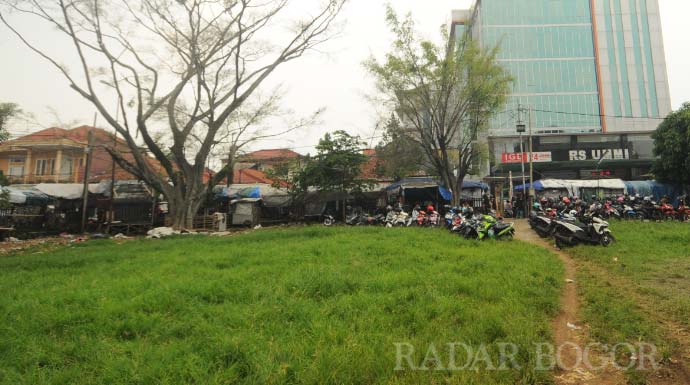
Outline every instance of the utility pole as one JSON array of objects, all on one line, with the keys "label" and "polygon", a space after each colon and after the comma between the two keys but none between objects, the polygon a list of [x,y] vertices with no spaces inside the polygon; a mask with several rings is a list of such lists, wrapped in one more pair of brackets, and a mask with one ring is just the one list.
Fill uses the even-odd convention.
[{"label": "utility pole", "polygon": [[534,180],[533,157],[533,148],[532,125],[532,108],[530,105],[528,112],[529,137],[529,168],[530,178],[529,201],[528,214],[532,211],[533,204],[535,197]]},{"label": "utility pole", "polygon": [[525,124],[522,122],[522,118],[521,114],[522,112],[522,108],[521,104],[518,104],[518,121],[516,127],[519,134],[520,144],[520,159],[522,176],[523,196],[523,211],[526,217],[528,213],[527,204],[528,206],[528,200],[526,194],[526,188],[525,161],[524,157],[525,153],[524,151],[523,134],[526,130]]},{"label": "utility pole", "polygon": [[[115,157],[111,156],[112,167],[111,168],[111,175],[110,194],[109,215],[108,221],[111,225],[115,220],[114,204],[115,182]],[[115,151],[117,143],[117,131],[114,131],[113,138],[113,151]]]},{"label": "utility pole", "polygon": [[[83,201],[82,209],[82,213],[81,232],[84,233],[86,232],[87,215],[88,199],[89,190],[88,188],[89,184],[90,172],[92,157],[93,147],[92,149],[93,136],[93,132],[91,128],[88,132],[88,143],[85,149],[86,157],[84,177],[83,186],[83,193],[82,197]],[[95,118],[94,120],[94,127],[95,125]]]},{"label": "utility pole", "polygon": [[[115,158],[111,154],[111,163],[112,161],[111,170],[111,174],[110,197],[110,201],[108,213],[108,219],[109,227],[115,221],[114,202],[115,180]],[[112,139],[113,151],[115,151],[117,146],[117,130],[114,129]],[[119,117],[120,109],[116,107],[116,116],[115,120],[118,121]]]},{"label": "utility pole", "polygon": [[234,144],[231,144],[228,153],[228,161],[227,166],[228,168],[226,180],[226,187],[228,187],[228,189],[233,182],[234,184],[233,176],[234,178],[234,173],[235,155],[237,151],[237,150]]}]

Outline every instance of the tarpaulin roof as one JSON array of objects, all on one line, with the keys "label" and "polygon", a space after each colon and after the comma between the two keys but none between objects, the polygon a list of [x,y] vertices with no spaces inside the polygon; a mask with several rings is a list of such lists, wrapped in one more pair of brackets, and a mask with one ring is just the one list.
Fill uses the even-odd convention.
[{"label": "tarpaulin roof", "polygon": [[264,203],[267,207],[283,207],[289,205],[291,201],[291,198],[287,191],[283,190],[264,184],[251,185],[241,184],[234,184],[229,187],[223,186],[215,186],[213,189],[216,199],[223,200],[230,200],[244,198],[263,199]]},{"label": "tarpaulin roof", "polygon": [[[49,196],[68,200],[81,199],[83,195],[83,184],[59,184],[57,183],[53,184],[43,183],[35,186],[36,189]],[[109,188],[109,182],[107,183],[89,184],[88,189],[90,194],[104,194]]]},{"label": "tarpaulin roof", "polygon": [[[390,185],[384,189],[389,190],[395,189],[400,187],[407,188],[426,188],[440,185],[436,179],[428,177],[415,177],[413,178],[409,178],[403,179]],[[488,185],[484,183],[480,182],[472,181],[463,181],[463,189],[468,189],[479,188],[484,190],[488,190]]]},{"label": "tarpaulin roof", "polygon": [[8,198],[10,203],[15,204],[22,204],[26,203],[27,199],[27,196],[20,191],[14,188],[10,187],[0,187],[1,190],[8,193]]},{"label": "tarpaulin roof", "polygon": [[[114,200],[122,202],[125,201],[149,201],[152,199],[152,195],[149,189],[145,183],[137,180],[133,180],[129,181],[116,181],[114,188]],[[105,193],[106,196],[110,197],[110,182],[106,181],[107,189]]]},{"label": "tarpaulin roof", "polygon": [[[596,188],[606,190],[618,190],[625,191],[626,187],[625,182],[619,179],[584,180],[547,179],[535,181],[533,186],[535,190],[540,191],[552,189],[567,190],[570,195],[575,196],[579,195],[579,190],[583,188]],[[532,184],[528,183],[524,185],[518,185],[513,188],[517,191],[522,191],[530,188]]]},{"label": "tarpaulin roof", "polygon": [[[445,200],[452,200],[452,192],[440,185],[438,181],[433,178],[425,177],[418,177],[416,178],[409,178],[403,179],[386,187],[385,190],[389,191],[401,188],[406,189],[432,188],[437,187],[439,188],[439,192]],[[477,189],[488,190],[489,188],[487,184],[481,182],[469,181],[463,181],[463,189]]]},{"label": "tarpaulin roof", "polygon": [[231,204],[244,203],[255,203],[260,202],[263,200],[260,198],[240,198],[242,199],[237,199],[233,200],[230,202]]},{"label": "tarpaulin roof", "polygon": [[244,198],[262,198],[261,190],[259,186],[238,185],[238,186],[223,187],[218,189],[214,189],[217,198],[234,200]]},{"label": "tarpaulin roof", "polygon": [[11,185],[13,186],[2,187],[2,189],[8,192],[10,203],[14,204],[39,205],[44,205],[49,203],[54,199],[40,191],[33,186],[29,185]]},{"label": "tarpaulin roof", "polygon": [[463,181],[462,188],[465,189],[474,189],[489,190],[489,186],[486,184],[482,182],[470,181]]}]

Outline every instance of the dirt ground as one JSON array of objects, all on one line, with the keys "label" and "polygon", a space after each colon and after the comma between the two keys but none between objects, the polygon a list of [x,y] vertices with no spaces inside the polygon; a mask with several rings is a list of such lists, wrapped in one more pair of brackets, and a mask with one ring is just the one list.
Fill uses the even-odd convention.
[{"label": "dirt ground", "polygon": [[[517,220],[516,224],[516,239],[550,249],[557,254],[565,269],[566,284],[561,297],[561,309],[558,315],[552,322],[555,342],[557,347],[564,347],[561,355],[564,366],[573,370],[560,370],[556,375],[556,383],[560,385],[625,385],[626,381],[623,374],[610,365],[606,365],[606,369],[598,371],[592,371],[582,364],[576,365],[578,358],[576,346],[583,351],[586,344],[590,342],[586,326],[582,325],[578,316],[580,303],[577,293],[576,271],[576,263],[569,255],[559,250],[547,240],[541,238],[529,227],[527,220]],[[603,357],[592,351],[590,360],[594,363],[600,363],[603,367]]]}]

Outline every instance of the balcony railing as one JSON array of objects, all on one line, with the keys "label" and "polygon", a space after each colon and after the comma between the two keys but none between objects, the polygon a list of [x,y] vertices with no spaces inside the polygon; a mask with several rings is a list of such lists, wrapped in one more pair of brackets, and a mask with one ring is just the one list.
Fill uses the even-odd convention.
[{"label": "balcony railing", "polygon": [[8,175],[7,178],[11,184],[28,184],[51,183],[70,183],[81,182],[81,178],[75,178],[75,175],[54,174],[52,175]]}]

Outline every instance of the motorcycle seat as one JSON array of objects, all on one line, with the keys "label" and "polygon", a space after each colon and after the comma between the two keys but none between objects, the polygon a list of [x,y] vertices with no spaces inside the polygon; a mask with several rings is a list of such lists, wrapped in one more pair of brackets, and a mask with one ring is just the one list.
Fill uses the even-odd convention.
[{"label": "motorcycle seat", "polygon": [[498,223],[495,225],[495,229],[498,231],[501,231],[506,229],[510,227],[512,225],[509,223]]}]

